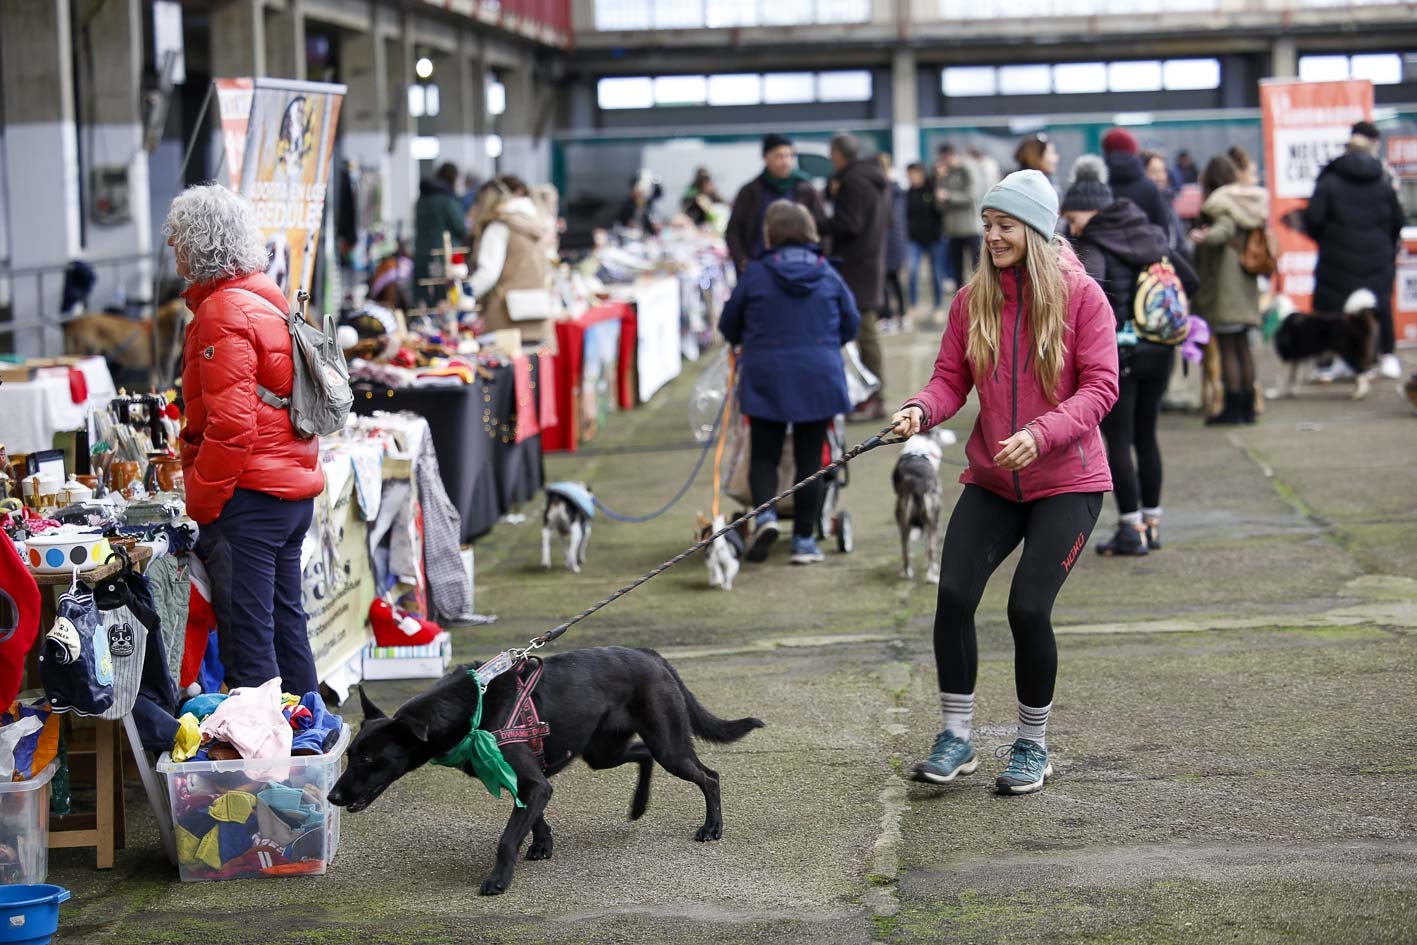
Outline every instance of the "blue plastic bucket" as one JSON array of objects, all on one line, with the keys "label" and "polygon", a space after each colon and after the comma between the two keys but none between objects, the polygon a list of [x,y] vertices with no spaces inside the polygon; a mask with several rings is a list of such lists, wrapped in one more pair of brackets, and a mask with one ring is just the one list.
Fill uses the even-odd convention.
[{"label": "blue plastic bucket", "polygon": [[46,945],[57,930],[59,917],[59,904],[69,899],[72,894],[63,887],[47,884],[20,884],[16,885],[0,885],[0,943],[7,945]]}]

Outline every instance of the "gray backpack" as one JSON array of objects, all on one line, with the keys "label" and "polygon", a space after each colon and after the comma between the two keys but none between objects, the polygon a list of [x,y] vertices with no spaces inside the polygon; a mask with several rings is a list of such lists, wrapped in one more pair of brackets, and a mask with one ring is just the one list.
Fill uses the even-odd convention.
[{"label": "gray backpack", "polygon": [[[283,313],[265,298],[249,290],[233,287],[227,291],[243,293],[254,298],[287,321],[292,341],[293,385],[290,397],[281,397],[258,384],[257,391],[261,400],[271,406],[288,411],[296,434],[305,438],[332,434],[343,429],[354,399],[345,358],[337,342],[333,316],[325,314],[323,331],[309,324],[300,310]],[[302,308],[308,296],[302,289],[298,295]]]}]

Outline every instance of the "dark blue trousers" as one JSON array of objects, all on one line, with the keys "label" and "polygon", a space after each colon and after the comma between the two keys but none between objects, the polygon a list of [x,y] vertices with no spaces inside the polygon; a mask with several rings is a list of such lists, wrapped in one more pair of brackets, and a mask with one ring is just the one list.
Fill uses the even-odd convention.
[{"label": "dark blue trousers", "polygon": [[212,605],[218,624],[219,650],[228,687],[258,686],[274,676],[282,676],[284,691],[299,695],[318,689],[318,680],[309,641],[301,588],[301,546],[313,516],[313,499],[286,501],[264,493],[237,488],[215,521],[201,527],[198,547],[212,583]]}]

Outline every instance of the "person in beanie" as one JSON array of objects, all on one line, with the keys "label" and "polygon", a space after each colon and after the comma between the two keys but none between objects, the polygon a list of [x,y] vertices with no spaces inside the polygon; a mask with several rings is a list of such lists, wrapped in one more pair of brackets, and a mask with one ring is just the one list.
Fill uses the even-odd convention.
[{"label": "person in beanie", "polygon": [[[792,426],[797,482],[820,470],[827,427],[833,417],[851,409],[840,348],[855,337],[860,319],[851,292],[817,248],[819,237],[813,219],[804,207],[780,200],[767,208],[764,239],[767,249],[740,279],[720,318],[720,330],[730,344],[742,346],[739,403],[750,424],[749,484],[755,507],[777,494],[779,465],[788,423]],[[795,498],[791,563],[810,564],[824,560],[814,540],[822,492],[820,482],[803,487]],[[776,510],[770,509],[758,515],[745,557],[751,562],[763,562],[779,533]]]},{"label": "person in beanie", "polygon": [[1241,249],[1249,231],[1266,226],[1269,214],[1268,194],[1263,188],[1239,182],[1239,170],[1227,155],[1217,155],[1208,162],[1200,178],[1204,198],[1200,216],[1202,225],[1190,232],[1196,246],[1195,263],[1201,285],[1192,300],[1194,311],[1209,322],[1220,354],[1224,402],[1222,412],[1206,420],[1211,426],[1255,423],[1255,366],[1248,331],[1261,325],[1258,279],[1241,266]]},{"label": "person in beanie", "polygon": [[1378,157],[1379,131],[1370,121],[1354,124],[1346,151],[1321,170],[1304,215],[1305,230],[1318,244],[1313,303],[1315,311],[1341,312],[1349,295],[1361,287],[1371,290],[1378,299],[1380,370],[1384,377],[1395,379],[1401,377],[1401,366],[1394,353],[1394,325],[1391,305],[1398,243],[1404,220],[1403,211],[1391,181]]},{"label": "person in beanie", "polygon": [[1171,225],[1167,203],[1157,186],[1147,175],[1145,166],[1141,158],[1138,141],[1132,133],[1124,128],[1114,127],[1103,136],[1102,145],[1111,193],[1117,198],[1125,198],[1141,209],[1151,223],[1165,230]]},{"label": "person in beanie", "polygon": [[1171,255],[1165,233],[1151,223],[1136,205],[1124,197],[1115,199],[1107,183],[1107,168],[1096,156],[1084,155],[1073,166],[1073,180],[1060,206],[1080,261],[1105,292],[1115,318],[1119,367],[1119,397],[1101,423],[1120,521],[1113,538],[1096,546],[1103,556],[1139,556],[1160,548],[1162,465],[1157,429],[1162,398],[1174,366],[1175,347],[1139,338],[1132,324],[1139,274],[1155,263],[1166,258],[1175,269],[1188,294],[1198,287],[1194,273],[1184,257]]},{"label": "person in beanie", "polygon": [[843,279],[852,292],[862,318],[858,338],[862,362],[881,382],[882,387],[848,416],[852,421],[875,421],[886,417],[883,395],[885,377],[877,324],[883,310],[888,230],[892,213],[892,198],[889,179],[875,159],[861,157],[858,143],[853,136],[842,134],[831,141],[831,159],[837,171],[831,185],[834,196],[832,217],[829,226],[832,256]]},{"label": "person in beanie", "polygon": [[725,235],[729,252],[739,276],[743,275],[752,260],[764,250],[763,229],[767,208],[773,202],[785,199],[805,207],[810,213],[819,232],[824,232],[826,225],[826,215],[821,197],[813,186],[809,177],[796,167],[796,154],[791,140],[780,134],[772,133],[765,136],[762,143],[764,169],[761,174],[740,188],[734,200]]},{"label": "person in beanie", "polygon": [[1024,547],[1009,590],[1008,617],[1014,640],[1019,727],[1007,767],[994,784],[1001,794],[1023,794],[1041,790],[1052,773],[1046,736],[1057,672],[1057,654],[1051,620],[1053,602],[1084,548],[1112,482],[1098,427],[1119,396],[1115,320],[1107,299],[1064,240],[1057,239],[1058,196],[1044,173],[1029,170],[1012,173],[987,193],[981,204],[985,249],[979,268],[953,301],[932,377],[892,418],[893,433],[905,438],[949,419],[963,407],[972,388],[980,409],[966,451],[965,485],[946,530],[934,628],[934,652],[944,724],[927,758],[913,766],[915,780],[944,784],[979,767],[972,732],[978,659],[974,615],[990,575],[1021,542]]}]

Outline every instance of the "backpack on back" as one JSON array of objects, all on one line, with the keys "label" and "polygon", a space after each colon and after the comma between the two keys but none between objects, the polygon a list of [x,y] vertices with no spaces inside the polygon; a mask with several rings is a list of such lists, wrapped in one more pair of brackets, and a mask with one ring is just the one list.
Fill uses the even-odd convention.
[{"label": "backpack on back", "polygon": [[1241,268],[1250,275],[1270,277],[1276,272],[1279,249],[1277,239],[1268,226],[1261,226],[1246,231],[1239,253]]},{"label": "backpack on back", "polygon": [[1137,337],[1157,344],[1178,345],[1185,341],[1189,332],[1189,309],[1187,297],[1181,279],[1168,258],[1164,258],[1139,270],[1133,301],[1132,323]]},{"label": "backpack on back", "polygon": [[[261,400],[271,406],[288,411],[296,434],[305,438],[331,434],[343,429],[354,399],[345,358],[337,342],[333,316],[325,314],[323,330],[309,324],[299,309],[284,314],[260,294],[234,286],[226,291],[240,292],[257,299],[270,310],[287,320],[292,342],[293,383],[290,397],[281,397],[258,384],[257,391]],[[303,290],[298,294],[302,303],[308,298]]]}]

